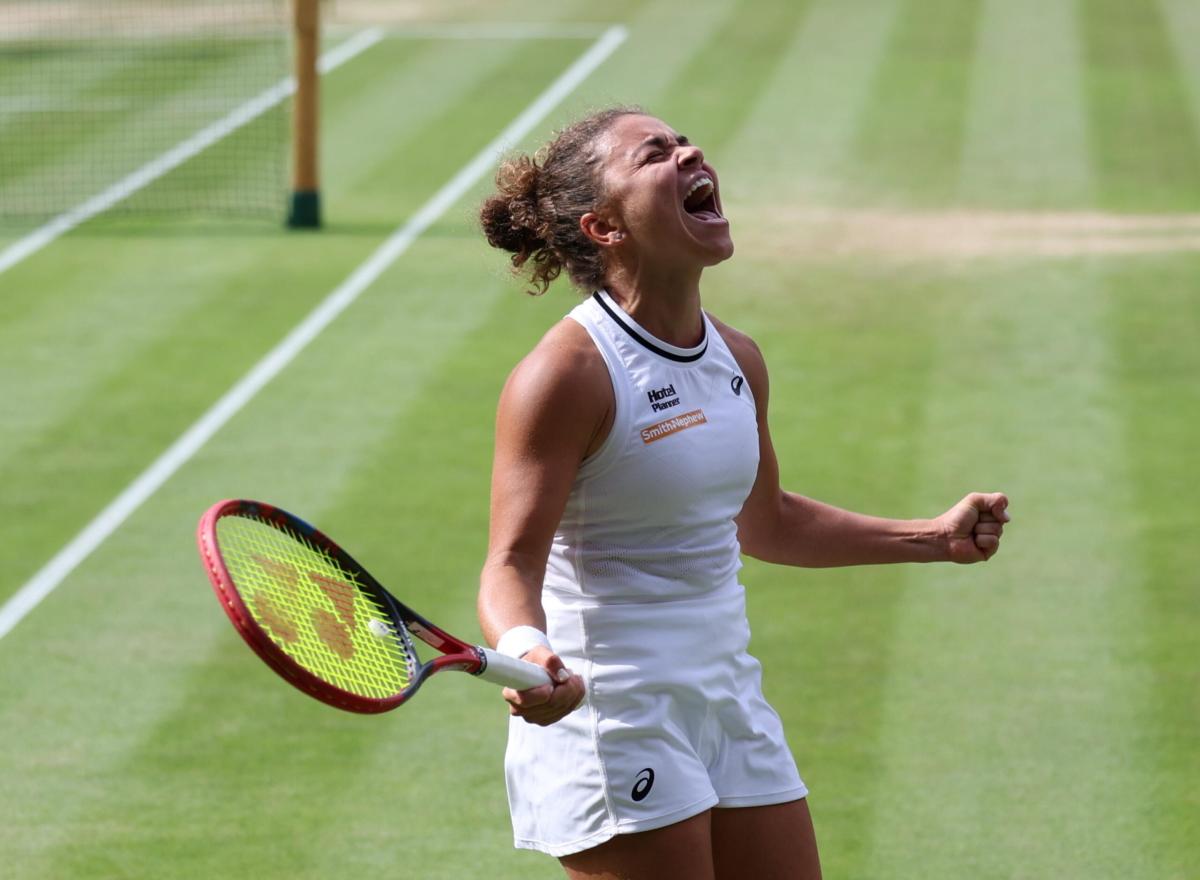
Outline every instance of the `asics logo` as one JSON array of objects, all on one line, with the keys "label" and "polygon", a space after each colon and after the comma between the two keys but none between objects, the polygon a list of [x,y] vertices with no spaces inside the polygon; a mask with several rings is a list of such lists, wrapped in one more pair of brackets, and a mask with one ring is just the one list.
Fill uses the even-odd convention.
[{"label": "asics logo", "polygon": [[731,387],[734,394],[740,396],[740,395],[744,381],[743,377],[739,375],[740,376],[734,376],[731,382]]},{"label": "asics logo", "polygon": [[653,769],[648,767],[640,771],[637,776],[631,794],[633,801],[639,802],[645,799],[648,795],[653,785],[655,777]]}]

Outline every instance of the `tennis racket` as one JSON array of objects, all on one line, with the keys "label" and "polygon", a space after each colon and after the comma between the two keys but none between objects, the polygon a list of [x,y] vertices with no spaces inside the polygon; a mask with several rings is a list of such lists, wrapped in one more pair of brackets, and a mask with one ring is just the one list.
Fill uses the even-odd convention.
[{"label": "tennis racket", "polygon": [[[297,517],[271,505],[247,500],[224,500],[209,508],[198,523],[197,540],[205,569],[224,610],[247,644],[281,677],[305,693],[334,707],[358,713],[377,713],[394,709],[410,699],[431,675],[446,670],[466,671],[490,682],[523,690],[551,682],[543,667],[464,642],[442,630],[396,599],[341,547],[317,529]],[[413,636],[441,653],[422,664],[414,645]]]}]

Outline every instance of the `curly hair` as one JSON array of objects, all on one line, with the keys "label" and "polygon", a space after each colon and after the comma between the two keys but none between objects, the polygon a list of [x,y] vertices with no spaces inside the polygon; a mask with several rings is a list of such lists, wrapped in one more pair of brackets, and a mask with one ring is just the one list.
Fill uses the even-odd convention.
[{"label": "curly hair", "polygon": [[485,200],[480,210],[480,223],[490,246],[510,252],[513,273],[527,272],[533,285],[530,294],[542,294],[564,269],[575,286],[587,292],[603,286],[605,267],[601,249],[582,232],[579,222],[583,215],[597,208],[604,196],[595,145],[619,117],[645,113],[637,107],[612,107],[584,117],[557,133],[551,142],[532,156],[520,154],[501,163],[495,178],[496,192]]}]

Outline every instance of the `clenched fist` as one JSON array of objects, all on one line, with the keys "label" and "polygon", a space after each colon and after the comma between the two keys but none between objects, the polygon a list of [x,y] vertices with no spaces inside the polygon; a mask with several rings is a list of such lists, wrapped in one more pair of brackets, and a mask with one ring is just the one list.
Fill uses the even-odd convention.
[{"label": "clenched fist", "polygon": [[1008,499],[1003,493],[970,493],[948,511],[936,519],[945,539],[950,561],[964,564],[986,561],[997,552],[1005,523],[1011,520],[1007,511]]}]

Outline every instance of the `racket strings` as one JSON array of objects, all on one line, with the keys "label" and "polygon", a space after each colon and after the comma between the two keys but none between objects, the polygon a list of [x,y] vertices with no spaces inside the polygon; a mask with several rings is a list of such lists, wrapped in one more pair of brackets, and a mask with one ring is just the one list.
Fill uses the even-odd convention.
[{"label": "racket strings", "polygon": [[357,572],[348,569],[304,535],[287,526],[255,516],[227,516],[218,521],[217,531],[221,554],[232,581],[257,624],[285,654],[312,673],[338,688],[358,695],[381,699],[396,695],[411,683],[418,660],[407,632],[394,626],[390,614],[365,588]]}]

